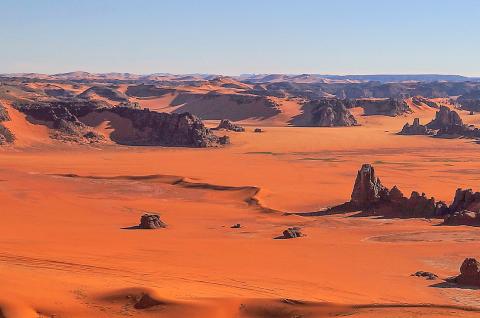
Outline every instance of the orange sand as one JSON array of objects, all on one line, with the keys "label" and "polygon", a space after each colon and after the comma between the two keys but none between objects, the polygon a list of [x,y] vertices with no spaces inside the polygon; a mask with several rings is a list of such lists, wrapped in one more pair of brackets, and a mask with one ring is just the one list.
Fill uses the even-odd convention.
[{"label": "orange sand", "polygon": [[[254,134],[250,125],[245,133],[230,133],[232,145],[222,149],[201,149],[115,146],[110,144],[99,147],[67,145],[47,140],[48,132],[41,126],[26,124],[18,113],[10,112],[15,121],[8,124],[19,138],[19,145],[0,149],[0,197],[2,216],[0,224],[0,308],[4,317],[199,317],[330,317],[336,315],[359,317],[480,317],[477,311],[466,311],[464,307],[480,307],[478,290],[449,288],[441,280],[431,281],[410,277],[417,270],[433,271],[443,278],[456,273],[463,257],[477,256],[479,229],[464,227],[437,227],[438,220],[394,220],[340,216],[316,217],[284,216],[283,211],[313,211],[348,200],[357,169],[363,163],[373,163],[383,183],[389,187],[396,183],[406,194],[415,189],[450,202],[457,186],[477,188],[480,175],[479,145],[471,140],[449,140],[420,136],[395,136],[406,121],[418,115],[425,122],[434,115],[432,109],[418,109],[415,114],[398,118],[375,116],[359,118],[363,126],[346,128],[263,127],[266,133]],[[137,224],[144,211],[160,213],[169,228],[155,231],[123,229]],[[261,188],[256,197],[262,205],[279,211],[268,212],[246,202],[254,193],[251,188],[220,190],[207,185],[252,186]],[[134,309],[132,298],[147,293],[164,304],[148,309]],[[293,240],[274,240],[287,226],[300,225],[308,236]],[[207,183],[197,188],[171,183],[172,176],[187,177],[188,182]],[[462,114],[466,121],[479,124],[480,117]],[[121,129],[96,123],[99,130]],[[242,223],[242,229],[230,229],[233,223]],[[77,177],[58,176],[75,173]]]}]

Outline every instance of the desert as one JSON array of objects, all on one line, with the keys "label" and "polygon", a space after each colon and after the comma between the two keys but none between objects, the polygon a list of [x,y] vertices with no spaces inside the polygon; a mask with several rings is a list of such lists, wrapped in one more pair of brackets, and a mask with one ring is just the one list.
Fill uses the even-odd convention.
[{"label": "desert", "polygon": [[[12,135],[0,146],[2,219],[0,309],[4,317],[326,317],[346,315],[356,317],[471,317],[480,315],[478,289],[455,280],[464,259],[477,257],[479,234],[475,217],[479,210],[476,196],[479,146],[476,134],[458,134],[480,124],[480,117],[450,97],[395,97],[395,102],[372,99],[367,109],[381,104],[383,112],[364,113],[365,99],[327,97],[306,101],[293,93],[276,100],[273,113],[266,114],[257,96],[210,102],[226,109],[221,121],[206,115],[202,110],[186,115],[182,108],[192,102],[188,99],[173,108],[163,100],[127,96],[127,100],[117,100],[117,96],[139,84],[113,78],[112,83],[90,79],[24,78],[6,76],[2,77],[2,127]],[[149,84],[159,88],[167,84],[171,90],[206,94],[242,96],[222,87],[239,79],[202,79],[194,84],[170,78],[169,83]],[[405,123],[415,120],[445,134],[402,134]],[[382,205],[382,190],[390,191],[385,203],[401,191],[401,205]],[[53,84],[69,93],[52,96],[47,93]],[[110,90],[94,87],[114,85],[116,94],[96,96]],[[344,210],[335,208],[349,201],[362,203]],[[470,224],[457,215],[473,214]],[[234,87],[248,88],[252,84],[245,80]],[[356,183],[356,177],[364,169],[365,176]],[[306,116],[303,122],[296,126],[298,116]],[[422,270],[430,274],[411,275]],[[445,215],[459,221],[446,221]]]}]

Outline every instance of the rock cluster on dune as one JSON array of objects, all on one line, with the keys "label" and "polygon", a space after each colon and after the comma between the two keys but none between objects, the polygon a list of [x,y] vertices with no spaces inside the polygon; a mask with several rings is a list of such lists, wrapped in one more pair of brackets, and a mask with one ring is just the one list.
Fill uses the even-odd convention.
[{"label": "rock cluster on dune", "polygon": [[398,116],[403,114],[412,112],[412,111],[406,102],[402,99],[390,98],[385,99],[360,99],[356,101],[356,106],[364,108],[364,114],[368,116],[369,115],[379,115],[394,116]]},{"label": "rock cluster on dune", "polygon": [[346,107],[349,101],[337,99],[322,99],[317,101],[312,102],[310,106],[310,112],[311,116],[310,123],[311,126],[325,127],[344,126],[353,126],[358,124],[355,118]]},{"label": "rock cluster on dune", "polygon": [[430,218],[443,216],[448,213],[448,208],[444,202],[440,201],[436,202],[434,198],[429,198],[423,193],[421,194],[416,191],[412,191],[410,197],[405,197],[401,191],[395,186],[389,189],[383,185],[380,180],[375,174],[375,170],[373,166],[369,164],[364,164],[358,172],[353,189],[350,201],[339,206],[331,208],[330,211],[344,211],[361,210],[364,215],[381,215],[389,217],[397,217],[406,218],[421,217]]},{"label": "rock cluster on dune", "polygon": [[422,125],[420,124],[420,120],[419,118],[415,118],[411,126],[408,122],[405,124],[402,129],[399,133],[401,135],[433,135],[434,131],[432,129],[428,129],[426,125]]},{"label": "rock cluster on dune", "polygon": [[146,213],[141,216],[140,223],[138,227],[142,229],[155,229],[164,228],[168,225],[161,220],[159,215],[157,214],[150,214]]},{"label": "rock cluster on dune", "polygon": [[438,104],[428,99],[421,96],[415,96],[413,97],[412,98],[412,103],[418,106],[420,106],[423,104],[429,107],[436,108],[440,107],[439,106]]},{"label": "rock cluster on dune", "polygon": [[6,108],[1,104],[0,105],[0,145],[3,145],[9,143],[13,143],[15,139],[15,135],[11,132],[11,130],[4,126],[3,123],[5,121],[9,121],[10,117]]},{"label": "rock cluster on dune", "polygon": [[283,231],[283,235],[277,238],[285,239],[289,239],[298,238],[304,236],[302,232],[301,233],[301,228],[297,227],[290,227]]},{"label": "rock cluster on dune", "polygon": [[444,220],[443,225],[461,225],[480,226],[480,192],[473,192],[472,189],[462,189],[457,189],[452,203],[449,208],[449,214],[445,216]]},{"label": "rock cluster on dune", "polygon": [[406,123],[399,134],[404,135],[433,135],[436,137],[442,137],[446,138],[455,137],[461,137],[476,138],[480,137],[480,129],[465,125],[456,111],[452,110],[445,106],[441,106],[439,110],[437,111],[433,120],[426,125],[420,125],[418,118],[415,119],[412,125]]},{"label": "rock cluster on dune", "polygon": [[206,128],[200,119],[188,113],[176,114],[160,113],[146,109],[119,106],[115,107],[107,107],[98,101],[73,100],[69,101],[17,104],[16,108],[37,121],[42,121],[50,123],[53,130],[51,137],[67,141],[84,142],[92,143],[103,140],[103,136],[99,135],[82,123],[78,118],[94,113],[100,114],[104,112],[112,113],[130,121],[135,129],[133,134],[111,134],[111,139],[119,144],[198,147],[209,147],[218,145],[229,144],[229,136],[219,137],[211,133],[210,129]]},{"label": "rock cluster on dune", "polygon": [[480,263],[474,258],[466,258],[463,262],[460,268],[460,275],[459,275],[448,280],[452,282],[463,285],[472,286],[480,286]]},{"label": "rock cluster on dune", "polygon": [[222,130],[222,129],[230,131],[239,132],[244,132],[245,130],[245,128],[239,125],[235,124],[229,120],[227,119],[222,119],[219,124],[215,129],[218,130]]}]

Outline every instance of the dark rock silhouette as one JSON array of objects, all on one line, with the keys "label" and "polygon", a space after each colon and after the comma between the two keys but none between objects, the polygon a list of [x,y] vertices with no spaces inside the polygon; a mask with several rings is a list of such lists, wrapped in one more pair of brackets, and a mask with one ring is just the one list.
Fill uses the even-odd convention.
[{"label": "dark rock silhouette", "polygon": [[411,126],[408,122],[405,124],[402,129],[399,133],[401,135],[433,135],[434,131],[430,129],[425,125],[421,125],[420,122],[419,118],[415,118]]},{"label": "dark rock silhouette", "polygon": [[264,132],[263,129],[259,128],[255,128],[254,131],[256,133],[260,133]]},{"label": "dark rock silhouette", "polygon": [[355,106],[354,100],[334,98],[322,98],[320,99],[314,99],[307,102],[302,105],[302,113],[294,117],[290,122],[293,126],[318,127],[352,126],[353,126],[358,124],[354,116],[350,113],[349,109]]},{"label": "dark rock silhouette", "polygon": [[421,194],[416,191],[412,191],[410,197],[406,198],[396,185],[390,189],[381,184],[380,180],[375,174],[374,168],[369,164],[364,164],[358,172],[353,189],[350,201],[340,205],[330,208],[325,211],[326,214],[360,211],[360,215],[378,215],[386,217],[413,218],[427,218],[442,217],[447,214],[449,210],[445,203],[441,201],[436,202],[434,198],[429,198],[423,193]]},{"label": "dark rock silhouette", "polygon": [[358,208],[363,208],[371,206],[386,197],[388,191],[381,183],[380,179],[376,177],[374,168],[369,164],[364,164],[358,172],[355,182],[351,197],[351,204]]},{"label": "dark rock silhouette", "polygon": [[298,238],[304,236],[302,232],[301,233],[301,228],[297,227],[290,227],[292,228],[287,228],[287,229],[283,231],[283,235],[279,237],[276,238],[280,239],[287,239]]},{"label": "dark rock silhouette", "polygon": [[436,112],[435,117],[431,122],[426,125],[430,129],[444,129],[453,126],[463,126],[463,122],[462,120],[456,111],[452,110],[445,106],[441,106],[439,110]]},{"label": "dark rock silhouette", "polygon": [[0,106],[0,145],[2,145],[12,143],[15,141],[15,136],[12,131],[5,126],[4,126],[2,122],[11,120],[7,110],[1,103]]},{"label": "dark rock silhouette", "polygon": [[460,275],[457,276],[449,280],[450,281],[458,284],[470,286],[480,286],[480,263],[474,258],[466,258],[463,262],[460,268]]},{"label": "dark rock silhouette", "polygon": [[223,119],[215,129],[218,130],[224,129],[226,130],[238,132],[244,132],[245,130],[245,128],[239,125],[235,124],[229,120],[227,119]]},{"label": "dark rock silhouette", "polygon": [[241,224],[238,223],[233,225],[232,224],[231,228],[241,228]]},{"label": "dark rock silhouette", "polygon": [[430,272],[422,271],[418,271],[413,274],[410,276],[422,277],[428,280],[434,280],[438,278],[439,277],[435,274]]},{"label": "dark rock silhouette", "polygon": [[163,301],[155,299],[148,294],[144,293],[140,298],[134,305],[135,310],[136,309],[147,309],[156,306],[167,305],[167,303]]},{"label": "dark rock silhouette", "polygon": [[358,99],[355,106],[364,108],[364,115],[368,116],[371,115],[375,115],[398,116],[407,113],[411,113],[412,111],[408,105],[403,99],[391,98],[385,99]]},{"label": "dark rock silhouette", "polygon": [[458,188],[455,193],[453,201],[450,207],[450,212],[456,212],[464,210],[476,211],[480,211],[480,192],[475,192],[471,189],[464,189]]},{"label": "dark rock silhouette", "polygon": [[476,211],[462,210],[463,211],[459,211],[453,212],[445,216],[444,221],[441,225],[447,225],[454,226],[461,225],[476,226],[480,226],[480,212]]},{"label": "dark rock silhouette", "polygon": [[153,229],[164,228],[168,225],[161,220],[159,215],[157,214],[147,214],[149,213],[142,215],[141,218],[140,223],[138,227],[142,229]]}]

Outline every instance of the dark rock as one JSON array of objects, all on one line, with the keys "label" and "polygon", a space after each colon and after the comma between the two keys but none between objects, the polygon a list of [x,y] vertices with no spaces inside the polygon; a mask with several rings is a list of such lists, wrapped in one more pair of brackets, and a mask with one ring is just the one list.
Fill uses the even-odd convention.
[{"label": "dark rock", "polygon": [[130,119],[133,125],[136,129],[135,135],[127,138],[120,136],[116,136],[116,141],[121,144],[136,145],[182,146],[191,147],[210,147],[228,143],[229,138],[220,138],[211,133],[210,129],[206,128],[201,120],[197,117],[188,113],[177,114],[159,113],[145,109],[141,110],[124,107],[117,107],[104,110],[112,112],[122,117]]},{"label": "dark rock", "polygon": [[9,143],[13,143],[15,140],[15,136],[12,131],[0,123],[0,145],[8,144]]},{"label": "dark rock", "polygon": [[419,106],[423,106],[421,105],[424,104],[430,107],[434,108],[438,108],[439,106],[438,104],[428,99],[421,96],[414,96],[413,98],[412,96],[412,101],[415,105]]},{"label": "dark rock", "polygon": [[298,238],[304,236],[302,233],[300,228],[298,227],[292,227],[290,228],[289,228],[284,231],[283,232],[283,236],[279,238],[287,239]]},{"label": "dark rock", "polygon": [[256,133],[261,133],[264,131],[260,128],[255,128],[254,131]]},{"label": "dark rock", "polygon": [[124,94],[120,92],[113,88],[106,86],[92,86],[77,96],[81,98],[89,99],[95,97],[95,95],[114,101],[121,102],[128,102],[128,97]]},{"label": "dark rock", "polygon": [[139,228],[146,229],[153,229],[164,228],[168,225],[162,221],[161,220],[159,215],[157,214],[145,214],[141,216],[139,227]]},{"label": "dark rock", "polygon": [[412,125],[408,123],[405,124],[402,129],[399,133],[401,135],[430,135],[434,134],[434,131],[430,129],[425,125],[421,125],[419,119],[420,118],[415,118]]},{"label": "dark rock", "polygon": [[352,101],[333,98],[327,98],[323,99],[312,101],[302,107],[303,111],[307,116],[302,122],[300,117],[292,122],[299,126],[331,127],[338,126],[354,126],[358,124],[355,118],[348,109],[348,106],[351,106]]},{"label": "dark rock", "polygon": [[218,137],[218,143],[221,145],[225,145],[230,144],[230,137],[225,135],[224,136]]},{"label": "dark rock", "polygon": [[358,208],[364,208],[369,207],[381,200],[382,196],[385,196],[388,190],[382,185],[380,179],[375,176],[375,172],[373,167],[369,164],[363,164],[360,170],[358,171],[354,186],[351,197],[351,204]]},{"label": "dark rock", "polygon": [[445,216],[444,221],[441,225],[445,225],[456,226],[461,225],[476,226],[480,226],[480,212],[476,211],[475,213],[474,211],[462,210],[463,211],[452,212],[449,214]]},{"label": "dark rock", "polygon": [[148,294],[144,293],[138,301],[134,304],[134,308],[137,309],[145,309],[150,308],[156,306],[167,305],[167,303],[163,301],[155,299]]},{"label": "dark rock", "polygon": [[10,117],[6,108],[0,102],[0,122],[6,121],[10,121]]},{"label": "dark rock", "polygon": [[445,106],[441,106],[439,110],[436,112],[435,117],[431,122],[426,125],[430,129],[447,129],[453,126],[463,126],[463,122],[462,120],[456,111],[452,110]]},{"label": "dark rock", "polygon": [[460,268],[460,275],[454,277],[451,281],[461,285],[474,286],[480,286],[480,263],[474,258],[466,258],[463,262]]},{"label": "dark rock", "polygon": [[364,108],[364,115],[368,116],[371,115],[375,115],[398,116],[407,113],[411,113],[412,111],[406,102],[402,99],[390,98],[385,99],[358,99],[356,102],[356,106]]},{"label": "dark rock", "polygon": [[245,128],[239,125],[235,124],[229,120],[227,119],[223,119],[215,129],[218,130],[224,129],[226,130],[238,132],[244,132],[245,130]]},{"label": "dark rock", "polygon": [[472,189],[464,189],[458,188],[455,193],[453,201],[449,208],[451,212],[456,212],[464,210],[474,211],[476,212],[480,211],[480,192],[473,192]]},{"label": "dark rock", "polygon": [[434,280],[438,278],[439,277],[435,274],[430,272],[421,271],[417,271],[417,272],[411,275],[411,276],[422,277],[427,279],[428,280]]},{"label": "dark rock", "polygon": [[241,228],[241,224],[237,223],[239,224],[235,224],[230,227],[232,228]]}]

